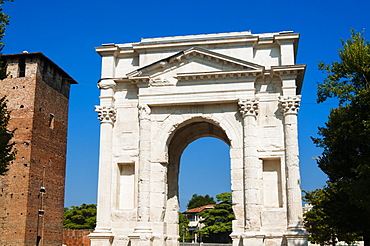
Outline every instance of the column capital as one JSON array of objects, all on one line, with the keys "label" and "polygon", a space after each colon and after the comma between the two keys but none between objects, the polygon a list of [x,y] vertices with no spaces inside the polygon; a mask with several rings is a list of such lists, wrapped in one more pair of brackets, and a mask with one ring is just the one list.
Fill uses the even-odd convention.
[{"label": "column capital", "polygon": [[239,99],[238,103],[240,112],[243,117],[243,118],[247,116],[252,116],[256,117],[258,113],[258,109],[259,99],[257,98],[252,98],[250,99]]},{"label": "column capital", "polygon": [[144,105],[140,105],[138,106],[139,112],[139,119],[142,120],[149,120],[150,118],[151,109],[150,108],[147,104],[142,104]]},{"label": "column capital", "polygon": [[279,99],[279,100],[281,111],[285,117],[286,114],[287,115],[296,115],[298,114],[299,106],[300,108],[301,95],[297,95],[295,96],[281,96]]},{"label": "column capital", "polygon": [[113,124],[115,122],[116,118],[116,111],[113,107],[99,106],[95,106],[95,110],[98,114],[98,119],[99,119],[101,123],[109,123]]}]

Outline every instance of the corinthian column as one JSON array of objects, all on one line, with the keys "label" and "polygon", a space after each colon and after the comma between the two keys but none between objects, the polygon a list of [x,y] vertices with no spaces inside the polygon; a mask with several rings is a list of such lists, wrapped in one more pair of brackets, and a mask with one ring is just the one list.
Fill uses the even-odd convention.
[{"label": "corinthian column", "polygon": [[245,217],[245,231],[258,231],[260,228],[260,217],[259,208],[260,202],[259,179],[260,166],[259,163],[256,145],[257,140],[256,131],[256,118],[258,111],[258,99],[249,99],[245,100],[239,100],[240,112],[243,118],[243,140],[244,146],[243,150],[244,174],[244,195]]},{"label": "corinthian column", "polygon": [[114,108],[114,94],[115,82],[111,80],[103,80],[99,82],[98,86],[101,91],[100,101],[101,105],[99,106],[95,106],[95,110],[98,114],[98,118],[100,121],[100,139],[99,162],[98,194],[97,205],[97,224],[94,232],[89,235],[92,246],[99,245],[103,246],[107,245],[108,246],[110,241],[113,236],[111,232],[111,200],[112,164],[112,151],[113,131],[114,123],[116,119],[116,111]]},{"label": "corinthian column", "polygon": [[281,111],[284,117],[284,125],[285,157],[285,165],[287,176],[287,202],[288,224],[288,230],[299,230],[303,228],[302,221],[302,202],[300,184],[299,162],[298,137],[297,120],[297,116],[300,104],[300,95],[295,96],[290,96],[280,97],[280,103]]}]

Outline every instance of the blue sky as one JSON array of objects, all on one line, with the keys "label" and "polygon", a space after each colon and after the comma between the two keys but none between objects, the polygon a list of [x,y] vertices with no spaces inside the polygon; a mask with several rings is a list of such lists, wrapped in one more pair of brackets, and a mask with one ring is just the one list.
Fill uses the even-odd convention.
[{"label": "blue sky", "polygon": [[[302,189],[311,190],[321,187],[325,182],[326,177],[317,167],[314,157],[319,156],[322,151],[313,145],[310,136],[316,136],[318,126],[323,125],[331,108],[336,106],[336,101],[329,101],[323,104],[316,104],[316,85],[325,77],[317,68],[317,61],[331,62],[338,59],[337,51],[341,46],[340,38],[349,38],[351,27],[358,31],[365,30],[365,36],[369,37],[368,31],[370,24],[368,17],[370,1],[354,0],[350,1],[301,0],[261,1],[237,0],[233,1],[207,0],[172,1],[80,0],[17,0],[3,4],[4,11],[11,16],[10,23],[6,30],[4,54],[19,53],[26,50],[30,52],[42,52],[80,83],[72,86],[70,99],[65,206],[78,205],[85,203],[96,203],[99,137],[99,122],[93,106],[99,104],[99,91],[95,85],[100,77],[100,58],[93,48],[105,43],[119,43],[138,42],[141,38],[242,31],[250,30],[254,33],[274,32],[290,30],[301,34],[298,55],[298,64],[308,64],[302,92],[302,102],[299,114],[299,134]],[[180,180],[180,202],[183,209],[193,193],[215,195],[230,189],[228,146],[219,140],[213,139],[199,139],[188,146],[182,158]]]}]

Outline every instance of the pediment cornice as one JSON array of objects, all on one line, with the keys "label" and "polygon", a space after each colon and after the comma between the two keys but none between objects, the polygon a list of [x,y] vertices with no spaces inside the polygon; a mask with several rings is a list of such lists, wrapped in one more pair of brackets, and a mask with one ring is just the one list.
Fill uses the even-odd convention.
[{"label": "pediment cornice", "polygon": [[[179,82],[204,81],[226,80],[230,81],[231,80],[235,80],[249,78],[255,78],[259,76],[263,76],[264,72],[263,68],[258,70],[230,71],[204,72],[196,73],[180,73],[175,77]],[[159,85],[163,86],[168,85],[173,85],[165,80],[154,79],[149,76],[139,76],[137,77],[130,77],[131,82],[135,84],[144,83],[148,83],[152,85],[152,86]]]},{"label": "pediment cornice", "polygon": [[144,77],[153,75],[154,71],[161,69],[165,70],[172,66],[176,66],[187,61],[191,59],[197,58],[201,61],[205,61],[213,63],[221,66],[227,68],[226,71],[231,70],[235,71],[248,70],[261,70],[265,68],[260,65],[235,58],[214,52],[198,47],[192,47],[192,48],[176,53],[176,54],[143,67],[136,70],[127,74],[130,79],[134,79],[140,77]]}]

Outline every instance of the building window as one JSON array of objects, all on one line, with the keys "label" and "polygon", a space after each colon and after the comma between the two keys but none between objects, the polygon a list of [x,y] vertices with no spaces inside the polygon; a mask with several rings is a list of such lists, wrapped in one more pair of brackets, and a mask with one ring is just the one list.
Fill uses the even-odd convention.
[{"label": "building window", "polygon": [[48,66],[46,62],[44,62],[43,71],[42,70],[43,75],[41,76],[43,76],[43,80],[46,81],[47,80],[48,70]]},{"label": "building window", "polygon": [[19,59],[19,64],[18,62],[19,68],[19,77],[25,77],[26,65],[25,61],[25,57],[24,56],[20,56]]},{"label": "building window", "polygon": [[54,115],[52,114],[50,114],[49,121],[49,127],[50,129],[54,129],[54,123],[55,119],[54,121]]}]

